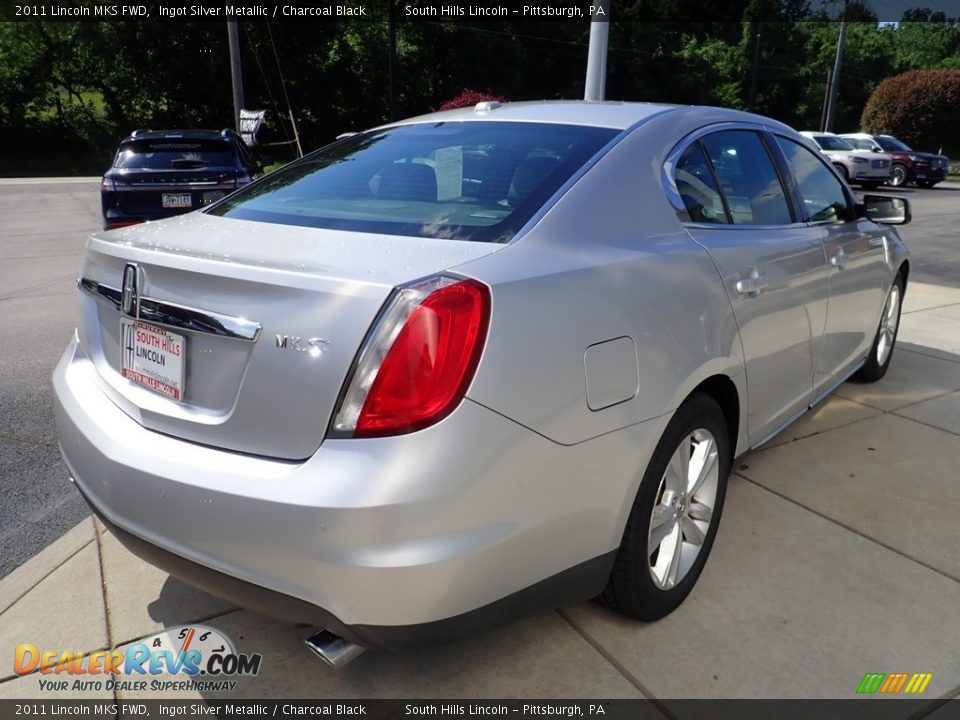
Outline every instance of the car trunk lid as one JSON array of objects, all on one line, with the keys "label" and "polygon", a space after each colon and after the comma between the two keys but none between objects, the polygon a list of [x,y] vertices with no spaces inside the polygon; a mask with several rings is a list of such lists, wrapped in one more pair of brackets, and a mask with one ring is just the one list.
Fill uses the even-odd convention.
[{"label": "car trunk lid", "polygon": [[[153,430],[207,445],[265,456],[296,460],[310,456],[320,446],[350,367],[373,320],[394,286],[453,267],[504,247],[496,244],[377,235],[267,224],[196,213],[90,237],[81,277],[79,336],[85,352],[95,363],[103,390],[136,421]],[[125,351],[130,359],[145,343],[134,343],[122,327],[133,323],[139,305],[140,322],[182,339],[182,397],[178,401],[123,375]],[[127,265],[135,267],[137,298],[129,314],[123,312],[122,296]]]}]

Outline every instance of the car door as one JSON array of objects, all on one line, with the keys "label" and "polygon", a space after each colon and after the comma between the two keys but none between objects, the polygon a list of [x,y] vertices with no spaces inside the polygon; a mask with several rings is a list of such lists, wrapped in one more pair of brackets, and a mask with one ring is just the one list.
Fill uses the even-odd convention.
[{"label": "car door", "polygon": [[737,321],[745,355],[748,392],[748,428],[751,444],[759,444],[805,410],[811,398],[814,367],[824,327],[827,294],[825,261],[819,235],[796,218],[793,198],[785,190],[770,148],[759,128],[734,127],[703,132],[678,152],[674,161],[676,185],[686,207],[686,230],[712,257],[722,277]]},{"label": "car door", "polygon": [[777,134],[776,140],[796,181],[804,218],[820,237],[828,263],[828,308],[826,326],[814,377],[814,390],[816,397],[825,394],[857,368],[867,353],[875,335],[889,280],[885,259],[885,234],[881,228],[865,218],[857,218],[854,198],[833,171],[813,150],[792,139]]}]

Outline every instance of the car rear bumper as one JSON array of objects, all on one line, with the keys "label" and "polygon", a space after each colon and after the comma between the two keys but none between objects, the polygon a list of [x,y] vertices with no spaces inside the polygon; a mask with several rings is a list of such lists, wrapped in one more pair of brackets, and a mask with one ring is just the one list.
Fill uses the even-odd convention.
[{"label": "car rear bumper", "polygon": [[603,589],[635,489],[636,480],[669,417],[659,418],[572,447],[558,445],[469,400],[437,426],[406,436],[368,440],[327,440],[310,460],[296,463],[242,455],[195,444],[147,430],[112,403],[100,389],[95,369],[74,339],[54,373],[56,419],[62,453],[75,482],[92,507],[138,555],[196,585],[250,607],[297,622],[320,625],[362,644],[396,648],[473,631],[535,607],[586,599]]}]

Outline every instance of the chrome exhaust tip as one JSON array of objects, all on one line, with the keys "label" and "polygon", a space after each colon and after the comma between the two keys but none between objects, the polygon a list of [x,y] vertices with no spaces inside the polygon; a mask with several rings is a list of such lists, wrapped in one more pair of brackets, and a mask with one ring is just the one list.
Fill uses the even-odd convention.
[{"label": "chrome exhaust tip", "polygon": [[344,639],[326,630],[322,630],[304,640],[305,646],[331,668],[337,670],[342,668],[361,655],[367,649],[361,646]]}]

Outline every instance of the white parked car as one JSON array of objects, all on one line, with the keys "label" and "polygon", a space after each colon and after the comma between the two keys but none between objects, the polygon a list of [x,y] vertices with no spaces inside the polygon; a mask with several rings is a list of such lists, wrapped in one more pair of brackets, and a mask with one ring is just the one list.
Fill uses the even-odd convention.
[{"label": "white parked car", "polygon": [[857,150],[849,141],[838,135],[826,132],[803,131],[800,134],[813,140],[845,179],[850,183],[859,185],[865,189],[872,189],[889,180],[892,165],[891,158],[887,155],[864,150]]}]

